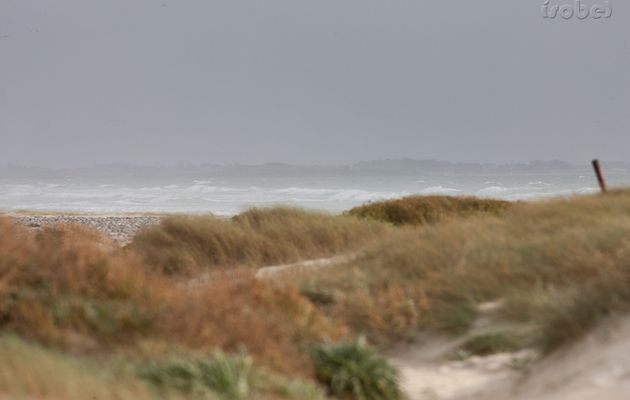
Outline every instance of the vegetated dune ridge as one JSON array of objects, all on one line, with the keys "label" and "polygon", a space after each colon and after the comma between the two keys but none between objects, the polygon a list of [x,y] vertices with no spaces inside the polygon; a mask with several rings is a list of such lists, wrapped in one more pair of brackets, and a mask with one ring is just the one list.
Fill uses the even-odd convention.
[{"label": "vegetated dune ridge", "polygon": [[176,216],[164,218],[160,224],[150,226],[135,237],[130,247],[143,256],[152,267],[172,275],[192,275],[212,269],[240,267],[257,267],[323,257],[355,250],[386,236],[391,228],[373,221],[365,221],[350,217],[333,215],[285,207],[276,207],[268,209],[251,209],[229,219],[210,216]]},{"label": "vegetated dune ridge", "polygon": [[[312,294],[327,294],[333,299],[327,311],[345,319],[349,325],[363,329],[376,344],[413,338],[419,328],[436,329],[454,333],[466,332],[475,323],[477,304],[502,299],[501,321],[510,326],[505,338],[514,347],[534,345],[547,352],[585,332],[601,316],[617,310],[625,311],[630,294],[627,259],[630,249],[630,194],[626,192],[613,192],[606,196],[590,196],[527,204],[521,202],[499,216],[482,216],[452,220],[423,227],[398,229],[377,244],[367,249],[354,261],[305,280],[304,285]],[[528,344],[521,336],[533,342]]]},{"label": "vegetated dune ridge", "polygon": [[508,210],[514,204],[505,200],[484,199],[468,197],[439,196],[413,196],[367,204],[353,208],[345,214],[362,218],[386,222],[396,225],[414,225],[418,226],[435,223],[448,219],[484,215],[499,215]]},{"label": "vegetated dune ridge", "polygon": [[[190,398],[189,393],[171,379],[183,369],[191,376],[219,362],[238,366],[237,371],[248,371],[249,360],[238,355],[243,346],[252,357],[253,367],[265,379],[246,380],[249,398],[323,398],[313,381],[328,382],[312,365],[307,349],[330,340],[356,337],[360,332],[387,354],[404,344],[420,352],[429,341],[427,333],[446,339],[450,345],[427,364],[405,366],[403,382],[426,365],[455,367],[456,363],[484,365],[507,354],[500,368],[506,377],[496,381],[496,390],[486,398],[501,398],[501,382],[511,385],[527,369],[534,380],[536,371],[611,316],[626,314],[629,302],[630,193],[621,191],[604,196],[590,196],[528,204],[519,202],[500,212],[454,215],[418,225],[384,223],[284,209],[258,210],[219,224],[206,218],[181,218],[170,228],[166,219],[151,233],[123,248],[113,245],[92,230],[70,226],[44,227],[40,232],[29,232],[10,221],[0,221],[0,331],[18,336],[0,340],[9,354],[21,353],[24,345],[43,358],[83,366],[97,359],[109,376],[92,376],[90,368],[77,368],[100,383],[116,376],[151,399],[153,384],[166,385],[171,398]],[[58,376],[20,374],[30,369],[27,361],[0,366],[0,394],[66,398],[67,389]],[[283,263],[324,257],[336,254],[354,255],[335,259],[337,266],[321,261],[314,267],[287,276]],[[275,263],[278,279],[256,279],[251,269]],[[224,271],[189,291],[181,284],[210,271]],[[457,392],[423,391],[413,396],[460,396],[473,394],[472,386]],[[226,352],[231,359],[206,355],[217,348]],[[525,397],[537,381],[516,388]],[[396,356],[392,362],[402,367],[408,360]],[[209,395],[225,398],[213,385]],[[148,387],[137,379],[150,376]],[[530,354],[546,357],[538,364]],[[207,253],[207,243],[213,244],[213,252]],[[110,398],[125,398],[111,391]],[[197,388],[195,380],[185,382]],[[414,376],[429,380],[427,374]]]}]

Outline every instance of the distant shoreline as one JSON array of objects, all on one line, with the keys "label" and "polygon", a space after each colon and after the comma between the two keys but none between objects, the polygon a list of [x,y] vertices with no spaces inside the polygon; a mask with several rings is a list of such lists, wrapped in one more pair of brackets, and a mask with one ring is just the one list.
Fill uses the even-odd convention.
[{"label": "distant shoreline", "polygon": [[[305,177],[340,176],[356,177],[367,176],[403,176],[462,175],[469,176],[522,175],[573,174],[577,173],[584,174],[591,172],[590,159],[578,164],[558,160],[515,163],[497,163],[453,162],[437,160],[403,158],[399,159],[378,159],[345,164],[309,165],[274,162],[258,164],[222,164],[204,163],[200,164],[156,165],[114,164],[76,167],[50,167],[0,164],[0,179],[68,179],[132,179],[160,177],[164,179],[211,177],[223,178],[273,176],[282,177]],[[630,173],[630,162],[601,160],[605,171],[609,173],[617,172]]]}]

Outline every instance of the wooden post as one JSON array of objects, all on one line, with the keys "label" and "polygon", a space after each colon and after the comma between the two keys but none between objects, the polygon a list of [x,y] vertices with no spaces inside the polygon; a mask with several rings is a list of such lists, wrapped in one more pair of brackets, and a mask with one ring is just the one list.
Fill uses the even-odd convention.
[{"label": "wooden post", "polygon": [[600,188],[602,193],[606,193],[607,190],[606,185],[601,169],[598,159],[594,159],[593,161],[592,159],[592,165],[594,169]]}]

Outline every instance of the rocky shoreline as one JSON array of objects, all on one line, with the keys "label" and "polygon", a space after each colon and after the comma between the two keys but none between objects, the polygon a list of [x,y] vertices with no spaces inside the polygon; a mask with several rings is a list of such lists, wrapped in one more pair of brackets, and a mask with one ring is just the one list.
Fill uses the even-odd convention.
[{"label": "rocky shoreline", "polygon": [[160,216],[106,216],[62,215],[11,215],[19,223],[20,223],[31,229],[39,229],[47,225],[62,223],[69,224],[77,224],[93,228],[108,236],[116,242],[122,245],[129,243],[135,234],[142,229],[150,225],[157,224],[160,220]]}]

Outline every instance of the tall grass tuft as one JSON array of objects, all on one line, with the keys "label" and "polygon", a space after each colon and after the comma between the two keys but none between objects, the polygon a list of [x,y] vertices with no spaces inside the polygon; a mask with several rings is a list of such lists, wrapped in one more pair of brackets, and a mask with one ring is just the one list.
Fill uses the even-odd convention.
[{"label": "tall grass tuft", "polygon": [[386,229],[383,225],[346,217],[282,207],[265,209],[252,209],[229,219],[210,216],[176,216],[163,219],[161,223],[150,227],[135,237],[130,247],[143,256],[151,267],[171,275],[189,275],[212,268],[222,268],[238,266],[261,266],[327,256],[354,250],[381,236]]},{"label": "tall grass tuft", "polygon": [[237,355],[227,356],[220,352],[215,352],[208,363],[201,362],[198,365],[201,380],[203,384],[227,400],[240,400],[246,398],[250,392],[252,372],[252,358],[243,352]]},{"label": "tall grass tuft", "polygon": [[314,347],[311,351],[311,357],[313,361],[317,379],[326,386],[331,394],[343,398],[348,397],[358,400],[397,400],[402,398],[398,380],[398,373],[395,368],[390,365],[385,358],[376,353],[373,349],[366,345],[365,339],[361,338],[353,341],[334,344],[324,344]]},{"label": "tall grass tuft", "polygon": [[248,398],[251,391],[252,381],[252,358],[243,352],[233,355],[227,355],[217,351],[207,360],[176,360],[165,363],[151,363],[140,370],[140,376],[155,385],[165,390],[174,390],[185,393],[205,397],[212,396],[226,400],[239,400]]}]

